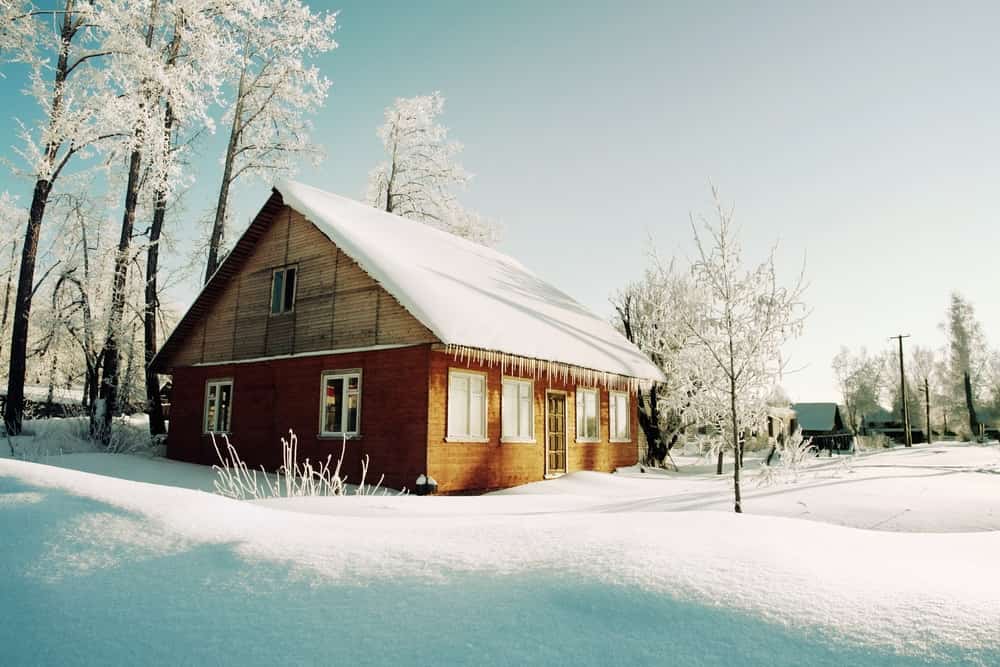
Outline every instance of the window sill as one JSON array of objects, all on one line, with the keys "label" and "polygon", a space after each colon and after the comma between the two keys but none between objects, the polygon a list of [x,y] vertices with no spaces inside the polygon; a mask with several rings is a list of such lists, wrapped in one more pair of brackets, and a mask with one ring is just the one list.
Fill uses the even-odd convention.
[{"label": "window sill", "polygon": [[615,438],[617,439],[611,439],[608,441],[614,444],[632,444],[632,441],[633,442],[631,438],[623,439],[619,439]]},{"label": "window sill", "polygon": [[468,436],[448,436],[444,438],[446,443],[473,443],[482,444],[490,442],[489,438]]},{"label": "window sill", "polygon": [[577,438],[574,442],[578,444],[599,444],[602,442],[600,438]]},{"label": "window sill", "polygon": [[501,438],[501,444],[525,444],[534,445],[538,444],[537,439],[533,438]]},{"label": "window sill", "polygon": [[[331,440],[335,439],[340,440],[344,439],[345,434],[341,433],[319,433],[316,437],[321,440]],[[351,434],[350,433],[345,435],[347,440],[357,440],[362,438],[362,434],[359,433]]]}]

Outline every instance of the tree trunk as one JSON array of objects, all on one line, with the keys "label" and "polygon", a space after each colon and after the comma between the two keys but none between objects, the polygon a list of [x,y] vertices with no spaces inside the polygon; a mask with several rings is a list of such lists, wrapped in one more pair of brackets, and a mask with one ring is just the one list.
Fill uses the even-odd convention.
[{"label": "tree trunk", "polygon": [[[143,321],[144,331],[145,388],[150,432],[151,437],[166,434],[166,428],[157,373],[150,367],[157,350],[157,339],[156,318],[158,307],[158,290],[157,286],[159,243],[165,218],[166,194],[164,183],[155,191],[153,220],[150,230],[146,269],[145,304]],[[173,123],[173,115],[169,103],[166,109],[164,121],[164,131],[168,147],[171,142]]]},{"label": "tree trunk", "polygon": [[736,404],[736,392],[735,379],[730,375],[730,395],[731,425],[733,430],[734,442],[734,500],[735,498],[734,511],[742,514],[741,497],[740,473],[742,465],[742,448],[738,433],[738,424]]},{"label": "tree trunk", "polygon": [[16,435],[21,434],[24,403],[24,388],[29,318],[33,294],[34,271],[42,222],[52,183],[44,179],[39,179],[35,186],[24,241],[12,322],[11,343],[4,421],[7,434]]},{"label": "tree trunk", "polygon": [[972,392],[970,373],[967,370],[964,374],[964,385],[965,397],[968,414],[971,433],[973,438],[977,437],[979,430],[979,424],[975,410]]},{"label": "tree trunk", "polygon": [[716,475],[723,475],[724,455],[724,448],[720,445],[717,458],[717,466]]},{"label": "tree trunk", "polygon": [[[4,298],[2,316],[0,319],[0,334],[6,333],[7,324],[9,317],[9,310],[11,293],[13,282],[14,264],[16,257],[17,244],[14,242],[11,247],[11,251],[10,268],[7,275],[4,294]],[[0,359],[2,359],[2,353],[4,348],[3,341],[0,339]]]},{"label": "tree trunk", "polygon": [[[650,465],[660,465],[665,461],[668,449],[665,445],[659,425],[659,417],[657,393],[657,384],[653,383],[649,391],[648,412],[642,409],[638,410],[639,425],[643,432],[647,443],[646,463]],[[637,392],[639,399],[639,405],[642,406],[642,392],[640,388]]]},{"label": "tree trunk", "polygon": [[118,341],[124,310],[129,262],[129,252],[134,225],[135,213],[138,197],[141,156],[139,150],[134,150],[130,157],[124,212],[118,249],[116,253],[107,336],[103,352],[102,376],[99,393],[99,403],[91,421],[91,435],[106,445],[110,442],[112,416],[118,407],[120,375],[120,355]]},{"label": "tree trunk", "polygon": [[218,196],[216,210],[210,240],[204,282],[207,283],[218,267],[219,263],[219,250],[222,241],[228,207],[228,198],[233,179],[233,170],[242,131],[242,120],[243,106],[246,93],[245,87],[246,69],[244,68],[238,85],[236,105],[225,157],[223,175]]}]

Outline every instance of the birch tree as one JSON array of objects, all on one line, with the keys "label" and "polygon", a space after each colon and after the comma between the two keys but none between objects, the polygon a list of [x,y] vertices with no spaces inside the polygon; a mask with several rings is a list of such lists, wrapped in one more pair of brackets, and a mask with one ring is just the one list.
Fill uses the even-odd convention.
[{"label": "birch tree", "polygon": [[[26,162],[34,184],[21,250],[21,258],[11,325],[11,351],[5,412],[5,426],[9,435],[21,432],[29,322],[33,296],[36,289],[35,268],[39,240],[49,198],[56,182],[74,156],[85,155],[90,148],[116,135],[102,122],[113,100],[104,72],[94,65],[109,54],[100,43],[95,25],[95,10],[92,3],[66,0],[59,11],[35,11],[30,24],[30,39],[22,40],[17,58],[32,64],[27,94],[35,99],[41,109],[41,119],[36,127],[24,127],[22,133],[25,146],[19,153]],[[55,56],[55,65],[46,56],[46,52]],[[54,34],[49,29],[50,22],[58,27]]]},{"label": "birch tree", "polygon": [[775,262],[776,248],[772,248],[768,258],[754,268],[744,269],[741,249],[733,223],[733,209],[724,207],[717,189],[712,187],[715,222],[701,216],[690,219],[698,253],[690,271],[696,288],[687,308],[678,311],[682,324],[707,354],[716,373],[713,384],[705,388],[705,395],[724,403],[724,408],[718,412],[726,414],[726,431],[734,452],[734,510],[742,513],[741,480],[743,434],[761,426],[766,416],[766,400],[782,373],[782,346],[801,331],[807,314],[802,300],[804,282],[802,273],[792,287],[784,287],[779,284]]},{"label": "birch tree", "polygon": [[497,226],[459,203],[455,190],[468,184],[470,176],[456,160],[463,149],[460,143],[448,140],[448,130],[437,122],[445,101],[438,91],[430,95],[398,99],[385,112],[385,122],[377,131],[388,158],[370,171],[366,200],[373,207],[425,223],[484,245],[494,245],[498,235]]},{"label": "birch tree", "polygon": [[228,217],[231,192],[238,179],[252,175],[273,177],[277,174],[294,171],[301,161],[318,161],[321,155],[319,147],[310,141],[311,124],[307,117],[323,106],[331,82],[309,60],[336,47],[333,35],[336,25],[336,14],[312,11],[298,0],[250,0],[226,7],[222,29],[233,48],[227,73],[234,82],[235,92],[228,106],[229,135],[222,161],[222,175],[211,228],[205,276],[206,283],[221,262],[220,252]]}]

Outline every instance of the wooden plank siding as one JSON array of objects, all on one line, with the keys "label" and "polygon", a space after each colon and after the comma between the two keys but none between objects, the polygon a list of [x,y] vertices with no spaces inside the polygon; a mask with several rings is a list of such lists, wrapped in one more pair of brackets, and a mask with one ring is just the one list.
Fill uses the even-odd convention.
[{"label": "wooden plank siding", "polygon": [[[283,206],[277,209],[236,272],[222,285],[218,286],[210,303],[202,304],[198,319],[189,325],[182,340],[174,342],[173,352],[160,364],[164,368],[382,345],[405,345],[437,342],[436,337],[358,265],[303,216],[289,207]],[[296,295],[292,311],[274,315],[270,313],[272,277],[275,270],[286,266],[296,266]]]},{"label": "wooden plank siding", "polygon": [[[567,401],[567,472],[586,470],[610,472],[616,468],[635,464],[638,459],[638,420],[634,394],[630,396],[630,442],[609,442],[609,391],[600,387],[600,442],[576,443],[576,427],[575,384],[553,379],[535,378],[533,383],[534,443],[501,443],[501,400],[503,375],[499,367],[457,361],[452,355],[442,351],[431,353],[429,380],[427,462],[429,474],[438,482],[440,493],[462,493],[504,488],[545,479],[545,397],[548,390],[565,392]],[[487,442],[447,442],[448,369],[470,370],[485,373],[487,378]]]}]

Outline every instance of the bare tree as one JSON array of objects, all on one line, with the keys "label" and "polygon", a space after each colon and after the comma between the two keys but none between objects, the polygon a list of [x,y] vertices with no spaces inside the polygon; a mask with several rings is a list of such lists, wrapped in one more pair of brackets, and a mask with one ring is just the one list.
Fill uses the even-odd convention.
[{"label": "bare tree", "polygon": [[691,222],[697,248],[697,256],[692,267],[693,281],[698,289],[688,308],[678,311],[682,323],[708,354],[720,380],[704,389],[706,394],[724,402],[727,418],[726,430],[734,451],[734,510],[742,513],[740,476],[744,434],[761,425],[766,415],[766,398],[778,382],[782,371],[781,348],[790,338],[801,332],[806,315],[802,297],[804,290],[803,273],[791,288],[781,287],[777,278],[774,247],[767,259],[755,268],[744,270],[741,250],[733,224],[733,209],[724,207],[717,189],[712,187],[715,221],[693,216]]},{"label": "bare tree", "polygon": [[387,160],[370,171],[366,199],[373,207],[425,223],[484,245],[494,245],[499,232],[496,225],[458,203],[455,189],[466,185],[471,177],[457,161],[462,145],[448,139],[448,130],[436,121],[443,110],[444,99],[439,92],[430,95],[398,99],[385,112],[385,123],[377,130],[387,154]]}]

